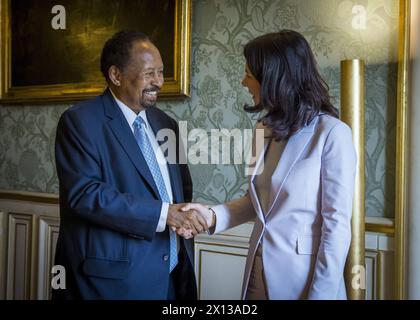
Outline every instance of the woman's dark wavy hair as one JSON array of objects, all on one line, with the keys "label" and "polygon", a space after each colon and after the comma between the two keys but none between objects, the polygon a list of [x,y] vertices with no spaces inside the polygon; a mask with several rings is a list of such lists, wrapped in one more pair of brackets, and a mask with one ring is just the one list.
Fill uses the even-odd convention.
[{"label": "woman's dark wavy hair", "polygon": [[308,43],[304,37],[297,32],[289,30],[283,30],[279,32],[264,35],[251,40],[244,48],[244,55],[249,69],[261,86],[260,95],[260,104],[253,106],[244,106],[245,111],[252,113],[260,112],[265,110],[266,114],[259,121],[273,130],[273,136],[277,141],[286,139],[309,123],[320,113],[326,113],[338,118],[338,110],[330,103],[329,87],[319,74],[314,56]]}]

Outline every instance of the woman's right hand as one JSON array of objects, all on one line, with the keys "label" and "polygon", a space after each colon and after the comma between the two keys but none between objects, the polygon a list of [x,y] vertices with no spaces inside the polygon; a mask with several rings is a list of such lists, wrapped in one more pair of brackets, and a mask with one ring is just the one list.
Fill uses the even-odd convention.
[{"label": "woman's right hand", "polygon": [[185,211],[194,210],[196,211],[204,218],[206,222],[208,227],[210,228],[214,227],[215,223],[216,223],[215,214],[213,210],[208,206],[203,204],[197,203],[188,203],[183,208],[182,206],[181,211]]}]

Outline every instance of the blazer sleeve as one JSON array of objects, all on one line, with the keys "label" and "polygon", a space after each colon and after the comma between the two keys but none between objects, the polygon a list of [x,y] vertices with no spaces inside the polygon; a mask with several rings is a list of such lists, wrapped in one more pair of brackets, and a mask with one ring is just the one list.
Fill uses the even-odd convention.
[{"label": "blazer sleeve", "polygon": [[338,123],[330,132],[325,143],[321,163],[321,206],[322,221],[321,238],[312,281],[308,296],[309,299],[337,299],[344,274],[344,268],[351,240],[351,222],[354,186],[357,158],[353,143],[351,129],[343,123]]},{"label": "blazer sleeve", "polygon": [[218,233],[246,222],[254,218],[255,218],[256,214],[251,201],[250,196],[248,191],[244,196],[238,199],[216,206],[212,208],[216,214],[216,225],[214,229],[214,233]]},{"label": "blazer sleeve", "polygon": [[66,211],[90,222],[128,235],[137,238],[151,240],[155,233],[159,219],[162,202],[151,198],[144,198],[128,193],[121,193],[113,186],[102,181],[101,174],[101,161],[94,140],[94,133],[87,129],[86,121],[78,118],[76,112],[66,111],[61,117],[57,128],[55,150],[57,171],[60,185],[60,199],[61,205]]}]

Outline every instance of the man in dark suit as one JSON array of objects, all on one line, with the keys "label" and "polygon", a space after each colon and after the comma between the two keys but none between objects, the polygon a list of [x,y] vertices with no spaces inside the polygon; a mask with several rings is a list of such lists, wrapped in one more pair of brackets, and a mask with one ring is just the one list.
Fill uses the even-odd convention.
[{"label": "man in dark suit", "polygon": [[190,202],[192,197],[192,184],[187,165],[166,162],[155,136],[160,129],[172,130],[177,138],[173,143],[179,143],[177,122],[155,107],[157,95],[163,84],[163,64],[159,51],[143,33],[124,31],[116,34],[104,45],[101,58],[101,70],[108,84],[108,89],[100,96],[72,107],[62,114],[58,125],[56,140],[56,162],[60,188],[60,230],[57,246],[55,264],[64,266],[66,271],[66,289],[53,290],[53,299],[196,299],[197,295],[193,264],[193,241],[178,237],[173,230],[180,227],[192,229],[194,234],[207,230],[206,221],[194,211],[185,213],[180,210],[184,202]]}]

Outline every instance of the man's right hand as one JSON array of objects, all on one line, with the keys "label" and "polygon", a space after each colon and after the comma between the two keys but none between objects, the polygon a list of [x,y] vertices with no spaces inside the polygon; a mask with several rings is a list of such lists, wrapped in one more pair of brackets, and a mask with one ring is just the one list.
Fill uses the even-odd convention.
[{"label": "man's right hand", "polygon": [[173,229],[190,230],[193,236],[197,234],[208,230],[208,226],[206,220],[198,212],[194,210],[183,211],[180,209],[186,206],[185,202],[180,204],[170,204],[167,217],[167,225]]}]

